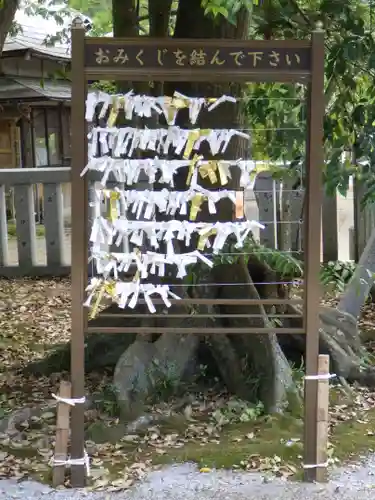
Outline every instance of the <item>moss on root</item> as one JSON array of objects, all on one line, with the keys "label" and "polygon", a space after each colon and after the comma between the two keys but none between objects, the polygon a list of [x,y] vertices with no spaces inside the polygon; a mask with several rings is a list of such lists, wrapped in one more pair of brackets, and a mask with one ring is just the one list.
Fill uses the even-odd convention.
[{"label": "moss on root", "polygon": [[[193,462],[203,468],[223,468],[228,469],[239,468],[273,474],[287,475],[293,479],[302,479],[303,441],[303,419],[293,414],[277,415],[259,418],[251,421],[224,425],[219,433],[199,435],[185,439],[187,424],[186,419],[170,420],[166,424],[158,426],[160,436],[176,433],[183,439],[177,447],[161,445],[161,449],[148,439],[146,430],[145,439],[141,436],[133,441],[125,438],[126,430],[118,425],[107,429],[104,422],[102,431],[117,431],[112,437],[113,445],[116,449],[116,461],[111,454],[102,456],[102,466],[107,469],[110,480],[114,480],[124,473],[124,467],[131,467],[134,462],[158,465],[189,462]],[[330,445],[331,456],[343,463],[355,460],[375,450],[375,409],[356,408],[332,391],[332,414],[336,422],[331,428]],[[28,473],[30,477],[50,483],[51,470],[46,465],[44,457],[40,455],[35,447],[22,446],[25,442],[16,446],[11,443],[0,443],[0,451],[13,456],[15,462],[24,461],[23,470],[27,469],[27,461],[32,466]],[[94,435],[86,436],[90,441],[109,443],[111,439],[106,432],[102,439],[96,439]],[[206,425],[203,420],[196,425]]]},{"label": "moss on root", "polygon": [[[220,443],[206,443],[203,447],[201,442],[189,442],[183,447],[179,449],[170,449],[166,455],[153,455],[153,462],[158,464],[190,462],[195,462],[201,467],[230,468],[241,466],[247,463],[249,457],[257,456],[261,459],[271,459],[277,456],[281,459],[280,463],[291,466],[297,470],[293,477],[297,479],[302,479],[303,441],[303,420],[287,415],[282,416],[278,415],[273,417],[250,423],[231,425],[226,426],[221,433]],[[354,419],[349,419],[336,424],[333,428],[330,439],[330,455],[341,463],[353,461],[375,450],[375,409],[370,409]]]},{"label": "moss on root", "polygon": [[224,428],[221,434],[220,442],[214,443],[189,442],[182,448],[169,451],[167,455],[153,457],[154,463],[188,462],[195,462],[201,467],[229,468],[238,467],[250,457],[256,455],[262,458],[271,458],[277,456],[284,462],[295,464],[300,462],[302,448],[301,437],[303,425],[301,420],[286,416],[277,416],[255,422],[229,425]]}]

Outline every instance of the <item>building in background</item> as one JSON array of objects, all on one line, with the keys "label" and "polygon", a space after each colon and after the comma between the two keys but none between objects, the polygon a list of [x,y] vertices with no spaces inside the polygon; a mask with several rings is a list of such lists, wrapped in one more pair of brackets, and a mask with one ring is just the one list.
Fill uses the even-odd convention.
[{"label": "building in background", "polygon": [[[47,38],[68,29],[77,12],[71,11],[63,26],[57,24],[53,18],[46,19],[41,16],[28,16],[24,10],[18,10],[15,21],[22,28],[14,35],[9,35],[6,40],[0,61],[0,168],[32,168],[70,165],[70,110],[71,88],[69,79],[70,49],[68,40],[56,42],[52,47],[46,44]],[[36,218],[39,222],[43,216],[41,209],[42,186],[36,186]],[[64,202],[68,213],[70,209],[70,185],[63,186]],[[9,195],[8,212],[12,218],[12,197],[10,191]],[[90,21],[85,17],[85,23]]]}]

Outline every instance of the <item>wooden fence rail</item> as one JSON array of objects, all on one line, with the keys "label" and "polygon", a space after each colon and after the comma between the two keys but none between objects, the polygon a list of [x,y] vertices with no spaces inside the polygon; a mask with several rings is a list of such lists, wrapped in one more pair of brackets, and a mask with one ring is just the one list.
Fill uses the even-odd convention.
[{"label": "wooden fence rail", "polygon": [[[60,166],[25,169],[0,169],[0,277],[14,278],[19,277],[31,277],[64,276],[70,274],[71,258],[71,244],[70,225],[65,218],[71,219],[71,210],[70,199],[64,201],[64,194],[63,185],[70,189],[71,173],[70,167]],[[100,172],[90,172],[89,178],[89,200],[93,194],[93,187],[101,178]],[[96,272],[92,263],[88,268],[89,276]],[[93,220],[89,211],[89,229]],[[14,220],[9,219],[9,212],[14,213]],[[103,205],[103,212],[107,207]],[[39,225],[36,221],[43,221]]]},{"label": "wooden fence rail", "polygon": [[[70,183],[70,167],[62,166],[54,166],[49,168],[17,169],[0,169],[0,276],[9,278],[22,277],[64,276],[70,274],[71,248],[70,228],[65,216],[70,217],[70,200],[64,199]],[[354,247],[360,255],[375,225],[375,206],[361,210],[359,206],[360,193],[355,190],[353,200],[355,233],[351,232]],[[339,238],[325,238],[324,236],[334,229],[338,232],[335,203],[335,207],[323,217],[323,230],[326,223],[328,231],[323,231],[323,248],[332,252],[332,243],[339,245]],[[90,172],[90,182],[100,181],[100,172]],[[9,201],[16,220],[9,220]],[[35,222],[41,220],[39,209],[42,214],[42,225]],[[332,223],[332,217],[336,219],[336,226]],[[252,218],[256,215],[250,210]],[[93,270],[89,266],[89,275]],[[333,253],[337,253],[337,247]]]},{"label": "wooden fence rail", "polygon": [[[70,167],[54,167],[50,168],[20,169],[0,169],[0,276],[4,277],[39,276],[62,276],[70,273],[70,239],[64,228],[63,199],[62,184],[70,183]],[[37,231],[38,227],[35,221],[35,185],[43,185],[42,209],[43,213],[43,231]],[[7,192],[12,189],[12,202],[14,206],[16,222],[15,228],[15,235],[10,233],[7,218]]]}]

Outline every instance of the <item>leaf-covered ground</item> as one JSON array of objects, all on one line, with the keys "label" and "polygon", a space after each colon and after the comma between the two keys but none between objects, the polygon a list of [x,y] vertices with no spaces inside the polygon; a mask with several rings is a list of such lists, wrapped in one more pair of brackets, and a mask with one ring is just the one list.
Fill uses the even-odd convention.
[{"label": "leaf-covered ground", "polygon": [[[173,462],[195,461],[203,473],[214,467],[238,468],[289,477],[301,477],[303,421],[298,417],[290,415],[269,418],[259,417],[260,408],[251,407],[216,390],[210,390],[167,403],[152,404],[150,411],[159,418],[139,431],[129,431],[117,418],[116,403],[109,391],[111,380],[101,374],[91,374],[87,379],[87,393],[102,394],[94,408],[86,412],[86,445],[92,461],[91,488],[119,490],[128,488],[138,479],[143,477],[150,468]],[[70,280],[0,280],[0,427],[17,409],[23,409],[24,420],[0,434],[0,477],[34,477],[49,482],[51,475],[49,461],[53,453],[56,421],[55,406],[50,394],[58,392],[60,379],[70,377],[65,373],[56,373],[48,378],[22,375],[21,369],[31,361],[44,356],[49,350],[69,340],[70,330]],[[331,423],[330,454],[332,464],[370,452],[375,446],[375,393],[358,388],[349,396],[335,387],[331,392]],[[367,306],[364,311],[361,323],[371,341],[375,310],[375,306]]]}]

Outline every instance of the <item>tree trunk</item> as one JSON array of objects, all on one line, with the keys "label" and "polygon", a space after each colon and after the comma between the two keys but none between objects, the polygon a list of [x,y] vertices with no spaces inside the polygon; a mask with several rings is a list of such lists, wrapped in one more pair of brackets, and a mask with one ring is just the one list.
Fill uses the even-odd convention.
[{"label": "tree trunk", "polygon": [[172,4],[172,0],[149,0],[148,3],[149,16],[150,36],[155,37],[166,37],[168,36],[170,17],[171,8]]},{"label": "tree trunk", "polygon": [[[187,365],[187,354],[193,358],[198,342],[204,338],[209,347],[223,379],[229,390],[246,399],[261,399],[267,411],[281,411],[287,401],[289,392],[296,392],[290,367],[278,343],[276,335],[258,335],[230,337],[225,335],[220,339],[214,336],[206,336],[204,330],[206,325],[220,324],[221,320],[216,320],[214,308],[204,307],[197,307],[198,312],[205,312],[210,319],[198,319],[191,315],[184,321],[184,326],[188,325],[196,327],[196,333],[183,336],[164,334],[155,341],[140,362],[138,343],[123,355],[115,370],[115,385],[122,390],[123,399],[131,402],[131,408],[142,407],[133,399],[135,387],[124,385],[130,357],[136,359],[137,369],[143,371],[144,376],[136,375],[135,380],[142,380],[142,399],[152,391],[152,386],[158,384],[151,358],[154,351],[160,343],[164,345],[162,358],[158,365],[163,367],[162,372],[168,371],[168,367],[175,365],[178,359],[179,367],[175,366],[174,371],[180,378],[184,372],[183,365]],[[177,14],[174,38],[230,38],[243,39],[247,37],[248,29],[248,14],[245,10],[239,13],[236,25],[231,24],[221,17],[214,20],[204,15],[200,0],[180,0]],[[211,297],[246,297],[259,298],[258,293],[243,261],[242,264],[231,266],[222,275],[220,267],[211,275],[214,286],[208,286],[200,281],[197,287],[183,292],[183,295]],[[240,105],[222,104],[219,109],[202,115],[199,124],[200,128],[243,128],[243,118]],[[188,96],[200,96],[219,97],[225,93],[241,96],[241,86],[229,83],[219,84],[209,82],[205,83],[179,83],[177,89]],[[166,36],[171,2],[167,0],[149,1],[150,28],[153,35],[160,37]],[[196,221],[233,221],[233,204],[228,200],[222,200],[218,207],[218,215],[213,217],[202,209]],[[265,309],[260,305],[253,309],[261,317],[256,320],[228,318],[232,326],[269,326],[269,321]],[[244,141],[233,140],[226,151],[226,158],[232,159],[249,157]],[[166,316],[166,320],[155,320],[155,326],[181,326],[181,321]],[[180,171],[175,180],[176,189],[186,190],[186,172]],[[238,189],[239,172],[233,171],[231,183],[226,189]],[[177,85],[166,84],[164,90],[166,94],[171,96]],[[229,306],[219,310],[231,316],[238,308]],[[183,127],[187,125],[182,112],[179,117],[178,125]],[[242,361],[248,360],[249,370],[243,369]],[[117,35],[128,35],[121,30],[114,30]],[[219,287],[214,283],[226,283],[227,286]],[[253,378],[246,379],[250,370]],[[221,187],[208,184],[211,189]],[[146,376],[152,370],[153,377]],[[201,153],[208,157],[207,150]],[[128,8],[125,15],[130,16]],[[237,285],[246,282],[245,286]],[[254,383],[254,373],[257,381]],[[121,26],[128,26],[122,22]]]},{"label": "tree trunk", "polygon": [[113,29],[114,37],[133,37],[138,36],[137,11],[136,13],[136,0],[112,0],[112,7]]},{"label": "tree trunk", "polygon": [[257,175],[254,185],[254,192],[257,204],[258,205],[259,221],[265,225],[264,230],[260,231],[260,235],[259,239],[261,244],[269,248],[279,248],[278,228],[277,223],[280,219],[280,181],[274,180],[270,172],[262,172]]},{"label": "tree trunk", "polygon": [[4,0],[0,8],[0,56],[1,58],[4,43],[12,24],[16,12],[18,8],[18,0]]},{"label": "tree trunk", "polygon": [[[252,386],[248,389],[256,391],[252,398],[262,401],[267,412],[273,412],[282,411],[287,405],[292,394],[299,399],[299,395],[293,380],[291,367],[279,345],[276,335],[272,333],[266,334],[261,333],[257,334],[236,335],[232,340],[237,346],[238,352],[245,353],[247,366],[247,376],[252,382]],[[259,299],[260,297],[247,268],[244,259],[240,258],[240,263],[214,267],[214,278],[222,283],[232,284],[235,286],[223,286],[220,291],[220,298],[241,298]],[[230,319],[230,326],[243,328],[248,327],[268,328],[273,326],[268,318],[267,312],[263,305],[246,306],[246,313],[256,315],[256,317]],[[245,312],[242,306],[220,306],[220,311],[224,314],[241,314]]]},{"label": "tree trunk", "polygon": [[[192,358],[197,345],[190,337],[202,334],[209,347],[223,379],[229,390],[246,399],[259,398],[263,401],[267,411],[278,411],[282,409],[287,399],[287,392],[295,390],[290,367],[278,343],[276,335],[260,335],[230,337],[204,336],[204,329],[206,325],[220,324],[220,320],[215,320],[215,312],[223,312],[230,315],[235,314],[236,308],[227,307],[218,311],[208,307],[198,307],[199,312],[212,314],[212,318],[206,320],[190,317],[183,323],[196,326],[197,333],[178,338],[178,335],[163,335],[154,343],[164,342],[165,346],[162,362],[163,367],[171,366],[181,357],[181,366],[174,368],[180,377],[183,373],[182,364],[186,364],[186,353],[181,352],[189,345],[189,354]],[[204,15],[200,0],[180,0],[177,14],[174,38],[246,38],[248,31],[248,13],[244,11],[239,12],[237,25],[231,24],[221,17],[215,20]],[[214,286],[208,286],[200,282],[198,287],[188,290],[189,296],[220,297],[260,297],[244,264],[228,268],[223,282],[220,269],[215,270],[211,276]],[[189,96],[202,96],[219,97],[225,93],[241,96],[241,86],[229,83],[217,85],[210,82],[205,83],[189,83],[165,84],[164,93],[170,96],[175,89]],[[243,128],[243,122],[240,105],[224,104],[217,110],[202,115],[199,124],[200,128]],[[150,29],[153,36],[163,37],[167,35],[169,14],[171,5],[169,0],[149,1]],[[218,207],[218,214],[214,218],[202,209],[196,221],[233,221],[233,204],[228,200],[223,200]],[[227,150],[226,159],[247,158],[249,155],[242,140],[233,140]],[[230,320],[231,324],[244,326],[249,325],[263,327],[269,325],[267,313],[262,306],[254,308],[254,312],[261,313],[260,320]],[[120,358],[126,362],[117,364],[115,372],[116,385],[120,387],[125,375],[120,366],[128,366],[127,358],[131,355],[131,350]],[[136,379],[145,381],[141,391],[144,395],[152,391],[153,377],[142,377],[138,375]],[[175,180],[176,189],[186,190],[186,172],[180,171]],[[242,370],[241,358],[248,360],[257,379],[247,380],[248,370]],[[181,321],[166,317],[166,320],[156,320],[157,326],[180,326]],[[238,189],[239,172],[233,172],[231,183],[226,189]],[[188,126],[182,112],[179,117],[178,126]],[[229,275],[237,270],[237,276],[241,283],[246,283],[245,288]],[[138,363],[138,369],[149,372],[151,364],[148,368]],[[219,290],[215,283],[224,283],[228,284]],[[132,388],[126,387],[126,394],[132,393]],[[206,186],[214,189],[219,187],[210,184]],[[201,153],[208,157],[207,150]],[[168,346],[173,344],[172,351]],[[137,405],[132,401],[133,408]]]},{"label": "tree trunk", "polygon": [[360,258],[353,276],[341,298],[338,305],[338,309],[353,316],[357,320],[360,314],[361,309],[365,303],[368,296],[374,284],[375,272],[375,229],[373,229],[372,233]]}]

